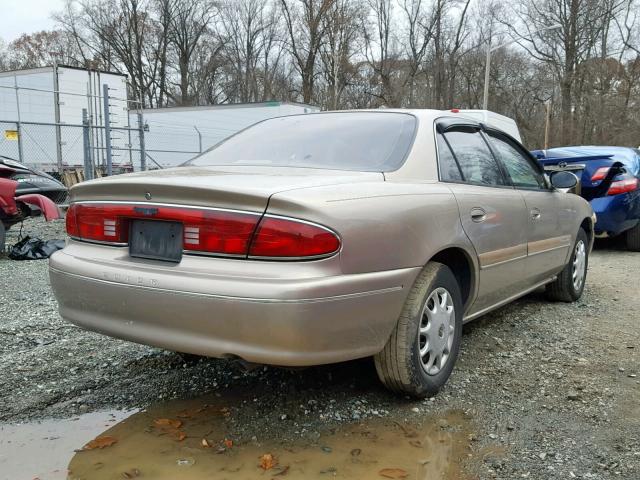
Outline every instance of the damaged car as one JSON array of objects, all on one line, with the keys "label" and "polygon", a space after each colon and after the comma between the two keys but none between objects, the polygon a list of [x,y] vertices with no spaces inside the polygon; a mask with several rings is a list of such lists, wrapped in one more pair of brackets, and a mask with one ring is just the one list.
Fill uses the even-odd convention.
[{"label": "damaged car", "polygon": [[70,241],[49,259],[50,280],[63,318],[84,328],[123,339],[182,352],[282,366],[310,366],[372,356],[381,381],[392,391],[417,397],[434,395],[450,376],[460,349],[462,325],[543,286],[551,300],[574,302],[583,293],[594,232],[594,214],[587,200],[561,190],[576,186],[575,175],[559,171],[548,178],[530,153],[508,134],[470,119],[435,110],[377,110],[315,113],[267,119],[240,132],[180,167],[86,181],[71,188],[66,224]]},{"label": "damaged car", "polygon": [[19,191],[20,183],[14,176],[19,175],[21,170],[4,161],[0,163],[0,252],[4,251],[5,246],[6,232],[13,226],[22,222],[27,218],[36,216],[43,215],[47,221],[61,218],[60,210],[56,204],[48,197],[39,193],[33,193],[30,189]]},{"label": "damaged car", "polygon": [[58,205],[63,205],[67,202],[68,191],[67,187],[48,173],[29,167],[8,157],[0,155],[0,167],[4,166],[14,171],[7,177],[18,182],[16,192],[18,195],[33,194],[39,194],[48,198]]},{"label": "damaged car", "polygon": [[597,218],[595,233],[597,238],[616,237],[622,238],[630,251],[640,251],[640,150],[628,147],[602,146],[574,146],[572,147],[560,147],[532,152],[548,172],[563,171],[570,171],[580,177],[580,195],[591,203]]}]

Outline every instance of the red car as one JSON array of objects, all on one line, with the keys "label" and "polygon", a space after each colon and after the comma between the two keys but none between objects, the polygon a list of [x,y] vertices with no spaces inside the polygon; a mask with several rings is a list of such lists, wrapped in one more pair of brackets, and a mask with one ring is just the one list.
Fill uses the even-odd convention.
[{"label": "red car", "polygon": [[19,184],[17,181],[10,178],[17,170],[0,163],[0,252],[4,251],[6,231],[12,226],[23,221],[26,218],[43,214],[47,221],[55,219],[61,218],[60,212],[56,204],[48,198],[40,194],[27,194],[16,197],[16,190]]}]

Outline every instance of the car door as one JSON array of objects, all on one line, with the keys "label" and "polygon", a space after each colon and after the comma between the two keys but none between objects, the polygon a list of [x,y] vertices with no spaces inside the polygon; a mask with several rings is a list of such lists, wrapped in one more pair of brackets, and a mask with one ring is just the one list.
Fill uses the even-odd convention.
[{"label": "car door", "polygon": [[525,275],[527,210],[522,196],[509,184],[505,173],[493,155],[480,131],[480,124],[455,125],[449,122],[445,125],[439,123],[437,135],[440,180],[447,182],[457,201],[463,229],[471,241],[477,253],[480,267],[478,293],[468,315],[476,314],[522,291]]},{"label": "car door", "polygon": [[532,285],[545,280],[559,271],[565,263],[572,236],[568,230],[572,224],[569,220],[572,213],[566,207],[566,194],[552,189],[547,183],[542,171],[522,146],[499,131],[486,130],[486,135],[495,154],[502,163],[511,183],[522,196],[526,205],[528,215],[527,236],[527,254],[526,271]]}]

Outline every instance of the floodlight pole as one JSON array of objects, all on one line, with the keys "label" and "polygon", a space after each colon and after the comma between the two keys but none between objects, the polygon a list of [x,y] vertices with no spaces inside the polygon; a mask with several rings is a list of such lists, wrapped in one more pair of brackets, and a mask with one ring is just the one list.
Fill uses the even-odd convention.
[{"label": "floodlight pole", "polygon": [[483,105],[482,110],[488,110],[488,100],[489,90],[490,72],[491,50],[491,39],[490,37],[486,53],[485,71],[484,84],[483,101]]}]

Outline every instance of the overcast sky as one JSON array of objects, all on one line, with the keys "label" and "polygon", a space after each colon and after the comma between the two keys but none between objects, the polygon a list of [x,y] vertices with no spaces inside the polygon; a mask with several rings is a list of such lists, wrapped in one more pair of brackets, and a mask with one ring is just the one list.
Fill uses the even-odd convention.
[{"label": "overcast sky", "polygon": [[62,9],[63,4],[63,0],[1,0],[4,5],[0,14],[0,36],[4,41],[8,43],[17,38],[24,33],[30,33],[41,30],[48,30],[54,27],[54,23],[51,17],[51,13]]}]

